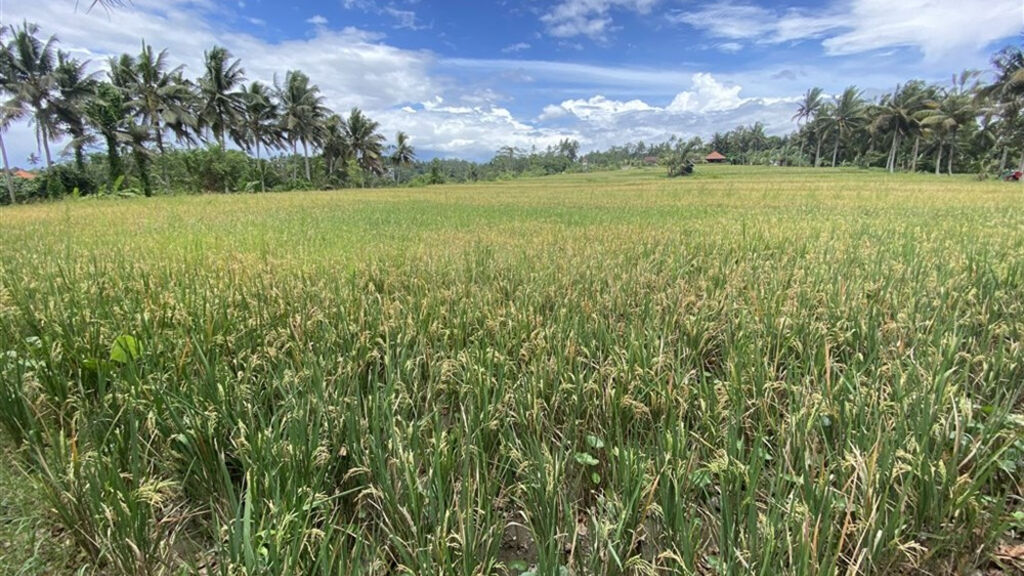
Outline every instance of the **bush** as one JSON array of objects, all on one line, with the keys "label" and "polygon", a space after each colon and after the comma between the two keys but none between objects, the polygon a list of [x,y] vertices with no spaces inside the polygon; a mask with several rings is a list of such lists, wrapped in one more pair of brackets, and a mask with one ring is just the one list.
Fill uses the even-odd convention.
[{"label": "bush", "polygon": [[80,170],[71,164],[56,164],[41,173],[39,178],[34,181],[37,187],[37,197],[46,198],[58,198],[68,194],[74,194],[76,189],[79,195],[88,195],[96,193],[99,189],[99,185],[91,174],[87,171]]},{"label": "bush", "polygon": [[250,173],[250,164],[247,155],[240,151],[234,150],[228,150],[216,145],[203,149],[191,150],[183,152],[185,166],[187,174],[191,176],[193,189],[197,191],[216,192],[229,192],[244,189],[247,183],[252,180]]},{"label": "bush", "polygon": [[691,175],[694,169],[694,163],[686,157],[680,156],[669,158],[666,163],[669,177],[675,177]]}]

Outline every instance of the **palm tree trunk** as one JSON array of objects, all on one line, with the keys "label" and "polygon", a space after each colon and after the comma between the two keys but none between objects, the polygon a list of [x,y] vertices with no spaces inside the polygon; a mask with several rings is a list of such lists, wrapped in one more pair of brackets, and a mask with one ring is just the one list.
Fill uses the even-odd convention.
[{"label": "palm tree trunk", "polygon": [[155,118],[151,125],[155,135],[156,142],[157,148],[161,156],[164,155],[165,151],[162,135],[162,132],[159,127],[159,123]]},{"label": "palm tree trunk", "polygon": [[1019,168],[1020,171],[1024,172],[1024,151],[1022,151],[1020,159]]},{"label": "palm tree trunk", "polygon": [[948,154],[947,167],[947,172],[949,176],[953,174],[952,170],[955,150],[954,146],[951,142],[950,149]]},{"label": "palm tree trunk", "polygon": [[294,161],[294,157],[297,156],[297,148],[296,143],[293,139],[291,142],[292,154],[291,162],[293,169],[292,179],[293,181],[297,179],[297,166]]},{"label": "palm tree trunk", "polygon": [[47,167],[52,167],[53,163],[49,147],[48,138],[45,128],[40,128],[41,136],[41,140],[45,155]]},{"label": "palm tree trunk", "polygon": [[897,164],[899,159],[900,147],[902,144],[902,133],[897,129],[895,144],[893,150],[893,172],[896,172]]},{"label": "palm tree trunk", "polygon": [[890,147],[890,149],[887,154],[887,156],[885,168],[887,172],[892,172],[893,150],[895,143],[895,134],[893,137],[893,143]]},{"label": "palm tree trunk", "polygon": [[151,125],[156,138],[156,143],[161,162],[161,179],[164,186],[169,188],[168,183],[169,179],[168,175],[166,162],[164,161],[165,151],[162,135],[162,131],[160,129],[159,120],[154,116],[151,122]]},{"label": "palm tree trunk", "polygon": [[999,166],[998,171],[1000,174],[1004,171],[1005,167],[1008,157],[1008,147],[1004,145]]},{"label": "palm tree trunk", "polygon": [[257,139],[255,144],[256,148],[256,155],[257,165],[260,176],[261,192],[265,192],[265,169],[261,157],[260,143],[258,139]]},{"label": "palm tree trunk", "polygon": [[839,134],[837,135],[833,152],[832,163],[832,168],[836,167],[837,161],[840,142]]},{"label": "palm tree trunk", "polygon": [[814,164],[814,167],[820,167],[820,158],[822,139],[816,133],[816,139],[817,141]]},{"label": "palm tree trunk", "polygon": [[912,154],[913,158],[912,159],[911,172],[916,172],[919,148],[920,136],[919,135],[915,137],[915,141]]},{"label": "palm tree trunk", "polygon": [[943,147],[943,143],[940,141],[938,146],[937,153],[935,168],[935,175],[939,175],[941,172],[941,168]]},{"label": "palm tree trunk", "polygon": [[2,156],[3,166],[11,203],[12,205],[16,203],[16,197],[14,183],[9,164],[8,157],[2,134],[0,132],[0,156]]},{"label": "palm tree trunk", "polygon": [[308,148],[307,142],[304,138],[302,141],[303,147],[304,165],[305,171],[305,175],[307,182],[311,182],[310,165],[309,161]]}]

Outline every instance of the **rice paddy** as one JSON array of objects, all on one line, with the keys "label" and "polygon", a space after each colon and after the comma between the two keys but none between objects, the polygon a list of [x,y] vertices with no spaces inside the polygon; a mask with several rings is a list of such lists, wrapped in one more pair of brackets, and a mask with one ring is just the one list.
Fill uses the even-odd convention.
[{"label": "rice paddy", "polygon": [[851,171],[715,166],[681,180],[642,170],[415,189],[67,201],[0,209],[0,420],[5,471],[0,475],[0,570],[14,574],[423,575],[855,574],[1013,572],[1022,568],[1024,431],[1024,194],[1018,185],[956,177]]}]

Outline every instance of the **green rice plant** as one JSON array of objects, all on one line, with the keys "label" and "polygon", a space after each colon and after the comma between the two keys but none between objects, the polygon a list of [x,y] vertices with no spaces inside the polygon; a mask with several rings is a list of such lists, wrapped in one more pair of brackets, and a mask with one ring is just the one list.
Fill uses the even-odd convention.
[{"label": "green rice plant", "polygon": [[0,573],[19,573],[18,557],[46,573],[175,574],[688,574],[812,575],[981,572],[1008,568],[1007,552],[1019,540],[1024,442],[1020,382],[1024,377],[1024,216],[1017,194],[1000,183],[838,170],[767,169],[715,166],[682,181],[644,170],[412,190],[85,201],[0,208],[0,411],[5,461],[25,482],[0,484],[0,494],[44,503],[32,518],[10,519],[11,531],[54,534],[61,553],[0,554]]},{"label": "green rice plant", "polygon": [[647,532],[649,520],[653,520],[654,499],[657,492],[656,478],[651,476],[651,462],[647,457],[631,448],[612,447],[608,452],[607,485],[600,493],[591,513],[588,545],[580,559],[581,569],[584,573],[611,575],[640,574],[654,574],[656,570],[650,560],[644,556],[644,549],[650,536]]}]

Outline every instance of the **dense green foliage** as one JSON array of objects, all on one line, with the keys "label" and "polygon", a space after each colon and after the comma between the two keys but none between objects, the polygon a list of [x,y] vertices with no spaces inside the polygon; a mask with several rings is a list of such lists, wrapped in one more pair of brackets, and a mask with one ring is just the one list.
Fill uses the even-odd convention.
[{"label": "dense green foliage", "polygon": [[[1021,466],[1024,435],[1020,382],[1024,379],[1024,217],[1017,188],[967,177],[720,166],[672,181],[658,169],[412,190],[79,200],[4,209],[0,240],[0,413],[7,471],[0,477],[1,541],[28,545],[0,555],[0,572],[51,574],[516,574],[535,564],[535,574],[823,574],[961,573],[1014,567],[999,546],[1024,537]],[[23,478],[7,479],[15,463]]]},{"label": "dense green foliage", "polygon": [[[396,145],[388,148],[376,122],[355,108],[344,118],[325,107],[318,87],[300,70],[287,71],[281,84],[269,87],[257,81],[247,85],[242,62],[218,45],[205,52],[202,74],[196,79],[185,78],[182,67],[169,68],[167,51],[156,52],[143,41],[139,55],[124,54],[110,59],[105,77],[87,73],[86,65],[60,49],[56,38],[42,39],[37,25],[26,23],[19,28],[0,27],[0,91],[6,99],[0,114],[0,137],[11,122],[26,119],[34,126],[45,160],[44,177],[33,185],[11,179],[9,160],[3,153],[8,203],[76,193],[86,195],[99,191],[142,194],[211,191],[223,192],[377,185],[391,183],[388,167],[396,172],[415,161],[415,152],[406,134],[398,133]],[[55,161],[49,143],[62,136],[70,139],[66,152],[74,156],[73,175]],[[86,149],[102,149],[87,159]],[[270,150],[279,152],[270,159],[264,158]]]}]

